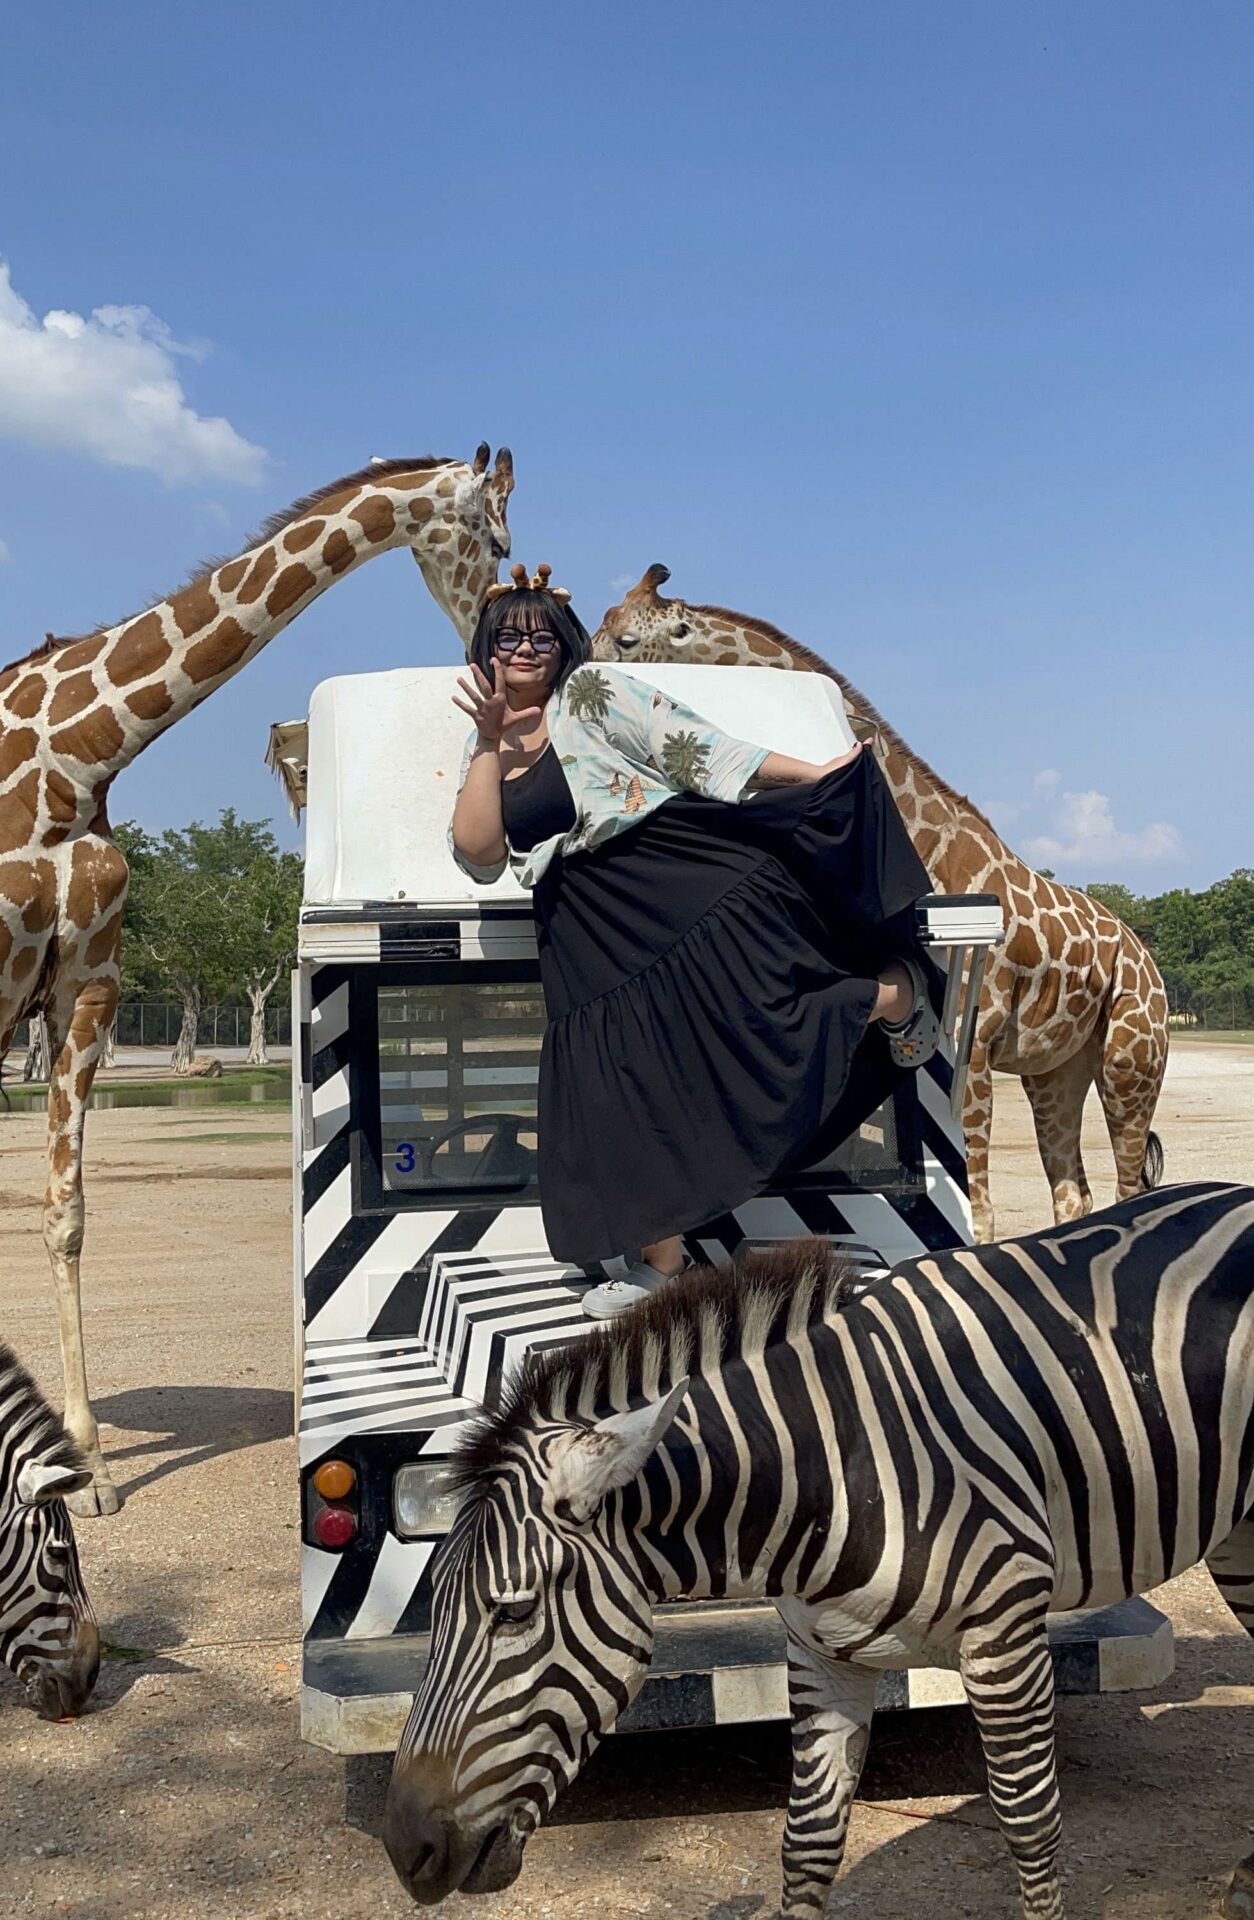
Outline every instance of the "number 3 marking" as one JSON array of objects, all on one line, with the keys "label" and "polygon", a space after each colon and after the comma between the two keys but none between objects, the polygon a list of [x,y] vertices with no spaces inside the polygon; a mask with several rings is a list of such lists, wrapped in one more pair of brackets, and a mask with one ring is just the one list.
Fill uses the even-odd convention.
[{"label": "number 3 marking", "polygon": [[408,1174],[414,1172],[416,1165],[416,1152],[413,1143],[403,1142],[396,1147],[395,1152],[396,1171],[402,1174]]}]

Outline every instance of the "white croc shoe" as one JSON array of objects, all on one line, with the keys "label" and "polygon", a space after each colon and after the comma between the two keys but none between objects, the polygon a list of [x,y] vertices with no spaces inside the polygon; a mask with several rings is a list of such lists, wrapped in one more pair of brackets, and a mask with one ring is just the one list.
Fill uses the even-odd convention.
[{"label": "white croc shoe", "polygon": [[937,1051],[941,1038],[940,1024],[932,1006],[927,978],[918,960],[913,957],[906,957],[901,961],[910,976],[914,990],[914,1001],[910,1014],[900,1023],[882,1022],[894,1065],[908,1069],[919,1068]]},{"label": "white croc shoe", "polygon": [[[595,1320],[608,1320],[618,1316],[645,1299],[679,1275],[665,1275],[642,1260],[635,1262],[623,1279],[611,1279],[591,1289],[583,1296],[582,1303],[585,1316]],[[687,1261],[680,1273],[687,1271],[692,1263]]]}]

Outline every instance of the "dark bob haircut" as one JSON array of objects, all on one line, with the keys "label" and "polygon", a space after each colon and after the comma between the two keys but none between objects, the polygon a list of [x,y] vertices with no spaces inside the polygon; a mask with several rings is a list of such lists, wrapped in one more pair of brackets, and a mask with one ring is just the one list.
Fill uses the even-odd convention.
[{"label": "dark bob haircut", "polygon": [[571,607],[558,601],[550,592],[541,589],[517,588],[490,601],[480,614],[471,645],[469,658],[491,684],[493,680],[494,648],[497,636],[502,629],[511,628],[524,634],[540,631],[551,631],[559,642],[560,666],[554,686],[559,688],[577,668],[587,662],[591,654],[591,639]]}]

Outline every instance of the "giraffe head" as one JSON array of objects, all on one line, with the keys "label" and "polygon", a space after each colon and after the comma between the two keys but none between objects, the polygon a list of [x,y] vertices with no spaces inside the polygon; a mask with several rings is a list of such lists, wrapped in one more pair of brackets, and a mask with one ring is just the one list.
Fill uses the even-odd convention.
[{"label": "giraffe head", "polygon": [[619,604],[607,610],[592,642],[593,658],[609,661],[628,660],[646,662],[689,661],[702,657],[694,646],[695,634],[686,604],[680,599],[663,599],[658,590],[670,577],[669,568],[655,562]]},{"label": "giraffe head", "polygon": [[425,494],[426,511],[411,525],[412,549],[429,590],[454,623],[468,652],[487,588],[496,580],[499,562],[511,553],[506,508],[515,483],[512,456],[508,448],[499,449],[494,467],[489,469],[490,447],[482,442],[470,464],[450,462]]}]

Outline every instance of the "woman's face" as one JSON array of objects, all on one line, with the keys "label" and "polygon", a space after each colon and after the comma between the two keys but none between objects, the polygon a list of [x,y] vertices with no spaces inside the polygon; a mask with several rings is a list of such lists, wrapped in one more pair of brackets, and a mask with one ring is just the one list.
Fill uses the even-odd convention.
[{"label": "woman's face", "polygon": [[523,629],[507,621],[498,631],[495,642],[495,658],[501,662],[505,686],[533,696],[549,688],[555,680],[560,669],[561,655],[557,637],[549,628],[541,624]]}]

